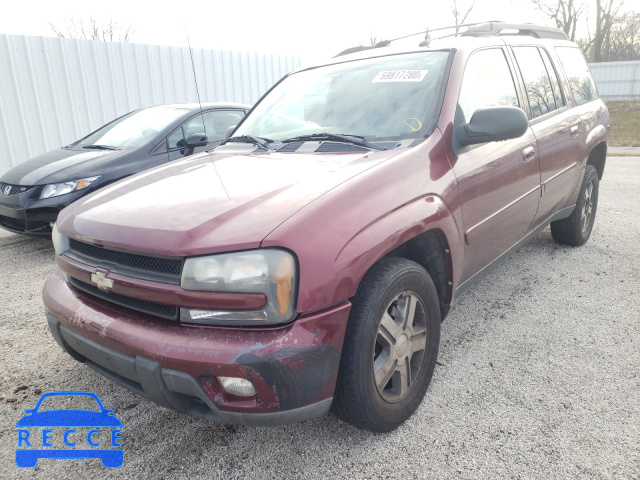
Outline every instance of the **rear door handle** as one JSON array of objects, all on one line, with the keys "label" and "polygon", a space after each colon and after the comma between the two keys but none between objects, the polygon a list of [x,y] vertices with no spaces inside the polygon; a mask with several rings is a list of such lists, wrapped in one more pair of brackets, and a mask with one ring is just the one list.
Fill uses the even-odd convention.
[{"label": "rear door handle", "polygon": [[577,126],[572,126],[570,129],[570,133],[571,137],[576,137],[579,133],[579,127]]},{"label": "rear door handle", "polygon": [[522,151],[523,158],[524,162],[532,160],[535,156],[535,150],[533,146],[529,146]]}]

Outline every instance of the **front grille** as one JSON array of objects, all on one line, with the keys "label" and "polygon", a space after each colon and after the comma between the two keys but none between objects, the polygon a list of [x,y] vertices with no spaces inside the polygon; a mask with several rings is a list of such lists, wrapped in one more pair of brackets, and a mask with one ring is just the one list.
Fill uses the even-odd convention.
[{"label": "front grille", "polygon": [[114,293],[105,292],[92,285],[87,284],[70,276],[70,282],[72,286],[88,294],[121,306],[169,320],[178,321],[179,311],[178,307],[137,299]]},{"label": "front grille", "polygon": [[0,225],[7,228],[11,230],[23,232],[25,231],[25,224],[24,220],[14,218],[0,215]]},{"label": "front grille", "polygon": [[86,264],[103,267],[111,271],[134,277],[175,284],[180,284],[183,262],[183,258],[163,258],[118,251],[70,239],[70,248],[65,254]]},{"label": "front grille", "polygon": [[29,186],[11,185],[0,181],[0,194],[7,196],[14,195],[24,192],[34,187]]}]

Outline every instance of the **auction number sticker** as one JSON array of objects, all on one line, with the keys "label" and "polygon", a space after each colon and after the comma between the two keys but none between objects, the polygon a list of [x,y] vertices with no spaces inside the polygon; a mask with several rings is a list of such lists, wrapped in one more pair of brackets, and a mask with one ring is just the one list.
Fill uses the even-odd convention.
[{"label": "auction number sticker", "polygon": [[428,70],[394,70],[390,71],[382,71],[377,74],[372,81],[372,83],[387,82],[420,82],[424,79],[428,72]]}]

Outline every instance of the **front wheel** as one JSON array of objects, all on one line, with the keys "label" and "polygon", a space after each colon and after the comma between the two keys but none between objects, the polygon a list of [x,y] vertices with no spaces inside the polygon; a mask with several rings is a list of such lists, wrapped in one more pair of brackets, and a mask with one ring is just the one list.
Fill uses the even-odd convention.
[{"label": "front wheel", "polygon": [[423,399],[434,371],[438,352],[440,332],[440,309],[436,290],[430,275],[417,263],[402,258],[386,258],[377,263],[366,275],[357,292],[347,328],[343,350],[333,410],[347,421],[361,428],[377,432],[388,432],[396,428],[414,413]]},{"label": "front wheel", "polygon": [[556,221],[551,223],[551,231],[553,239],[560,244],[579,246],[583,245],[589,238],[594,224],[597,207],[599,187],[599,179],[596,169],[591,165],[586,165],[585,173],[576,205],[572,214],[568,218]]}]

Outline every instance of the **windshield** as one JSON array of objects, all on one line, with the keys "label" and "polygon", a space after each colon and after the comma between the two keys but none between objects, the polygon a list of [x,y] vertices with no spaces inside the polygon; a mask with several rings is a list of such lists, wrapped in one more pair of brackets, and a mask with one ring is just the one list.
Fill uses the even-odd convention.
[{"label": "windshield", "polygon": [[126,115],[103,127],[73,145],[78,146],[98,145],[119,148],[134,148],[144,145],[154,138],[158,133],[189,110],[181,108],[158,106],[136,111]]},{"label": "windshield", "polygon": [[250,136],[277,141],[285,141],[296,137],[321,134],[334,134],[364,137],[368,141],[385,141],[424,137],[430,134],[435,124],[435,107],[449,52],[421,52],[358,60],[308,70],[293,74],[282,81],[262,100],[234,133],[234,137]]}]

